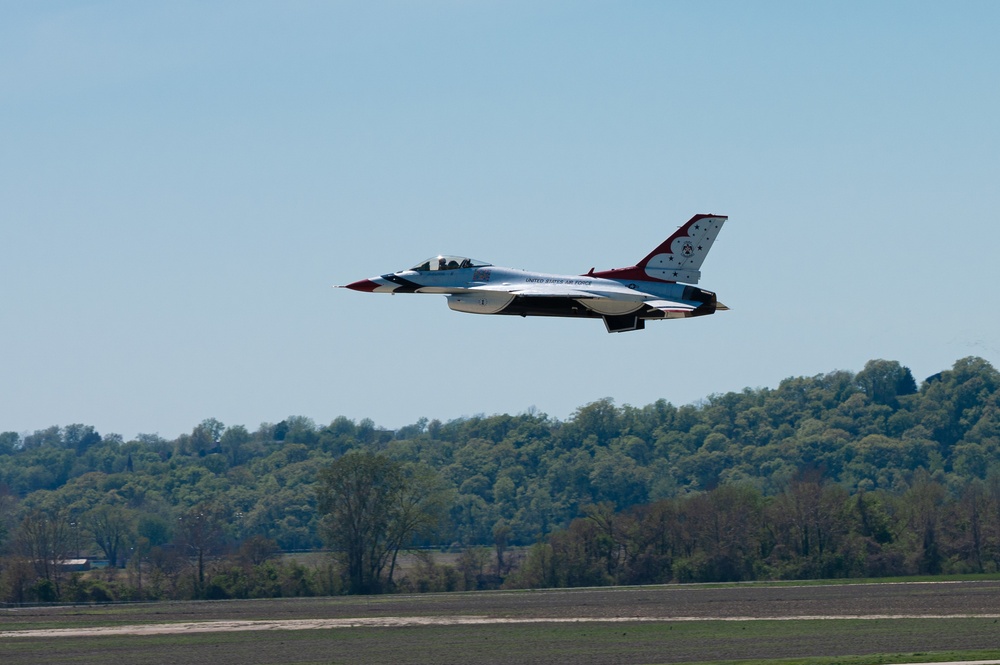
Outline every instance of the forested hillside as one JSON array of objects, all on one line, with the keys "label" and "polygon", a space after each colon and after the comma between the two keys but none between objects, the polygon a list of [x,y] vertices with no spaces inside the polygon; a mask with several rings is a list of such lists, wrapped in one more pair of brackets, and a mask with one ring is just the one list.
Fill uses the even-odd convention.
[{"label": "forested hillside", "polygon": [[[101,556],[162,574],[155,591],[131,588],[131,596],[206,595],[205,563],[224,553],[242,552],[244,569],[256,573],[275,551],[324,547],[316,482],[321,471],[350,451],[377,452],[411,476],[432,484],[447,516],[437,528],[414,531],[419,544],[473,552],[480,546],[536,545],[521,571],[509,574],[509,584],[545,585],[724,578],[746,579],[762,575],[807,576],[951,570],[996,570],[1000,561],[997,504],[1000,495],[998,372],[985,360],[969,357],[918,385],[907,368],[894,361],[872,360],[857,374],[846,371],[784,380],[779,386],[711,396],[699,404],[676,406],[661,400],[642,407],[616,406],[609,398],[581,407],[565,422],[537,413],[472,417],[444,423],[425,419],[394,432],[341,416],[326,426],[298,416],[254,429],[207,420],[173,441],[146,434],[130,441],[77,424],[24,434],[0,433],[0,593],[17,602],[66,596],[65,581],[45,569],[51,561],[77,554]],[[339,591],[338,570],[290,570],[273,563],[271,594]],[[727,528],[755,535],[733,551],[702,554],[702,544],[721,537],[720,516],[736,521]],[[981,501],[962,514],[972,532],[947,536],[966,549],[945,551],[944,519],[952,532],[962,527],[948,510],[967,501],[972,487]],[[637,533],[659,519],[660,555],[642,558]],[[849,531],[857,536],[841,564],[831,563],[835,535],[843,547]],[[811,526],[774,522],[809,504]],[[174,572],[197,564],[196,582],[183,588]],[[233,582],[217,594],[256,593]],[[559,549],[588,548],[592,553],[575,559]],[[900,534],[907,529],[923,540],[904,545]],[[874,547],[880,564],[870,564],[866,548]],[[716,535],[693,535],[712,524]],[[509,572],[497,565],[496,584]]]}]

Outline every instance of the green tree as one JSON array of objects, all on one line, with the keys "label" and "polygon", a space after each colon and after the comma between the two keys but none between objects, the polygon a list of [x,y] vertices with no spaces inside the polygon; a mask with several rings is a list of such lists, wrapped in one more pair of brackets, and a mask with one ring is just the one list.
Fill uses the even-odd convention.
[{"label": "green tree", "polygon": [[226,457],[230,468],[243,464],[248,461],[249,456],[248,445],[251,439],[249,433],[243,425],[238,425],[229,428],[220,436],[219,447],[221,451]]},{"label": "green tree", "polygon": [[55,598],[42,598],[42,600],[55,600],[59,596],[64,569],[61,563],[70,555],[71,541],[69,522],[62,513],[50,516],[39,510],[34,510],[23,519],[19,527],[16,537],[17,547],[24,558],[34,566],[37,577],[54,590]]},{"label": "green tree", "polygon": [[128,510],[116,505],[101,504],[84,515],[84,522],[87,528],[94,537],[94,541],[107,558],[109,567],[113,568],[117,567],[120,561],[134,541],[135,537],[135,518]]},{"label": "green tree", "polygon": [[438,529],[451,504],[453,494],[441,481],[437,474],[427,467],[411,464],[402,467],[402,485],[393,498],[394,504],[391,508],[392,516],[387,544],[392,552],[388,577],[389,586],[393,586],[393,575],[396,567],[398,552],[418,538],[425,538],[433,535]]},{"label": "green tree", "polygon": [[382,578],[387,567],[393,564],[400,548],[415,536],[425,532],[439,520],[447,506],[439,492],[433,491],[433,479],[425,473],[410,473],[399,463],[383,455],[367,452],[350,452],[319,472],[317,495],[319,511],[323,516],[324,534],[331,547],[339,553],[346,567],[349,592],[354,593],[380,593],[391,580]]},{"label": "green tree", "polygon": [[189,452],[203,456],[209,452],[217,450],[223,433],[225,429],[225,425],[213,417],[202,421],[192,432],[189,439],[190,448]]},{"label": "green tree", "polygon": [[878,360],[872,360],[867,363],[862,371],[858,373],[855,379],[857,385],[873,402],[894,407],[899,406],[898,397],[916,393],[917,387],[909,368],[903,366],[896,361]]},{"label": "green tree", "polygon": [[20,444],[20,436],[15,432],[8,432],[10,431],[0,433],[0,455],[12,455],[16,451]]},{"label": "green tree", "polygon": [[346,564],[350,593],[379,593],[382,589],[382,572],[391,555],[389,543],[393,514],[393,496],[402,489],[403,475],[399,464],[382,455],[365,452],[353,452],[345,455],[320,472],[317,494],[319,511],[325,516],[324,525],[326,538],[332,547],[341,553]]},{"label": "green tree", "polygon": [[195,596],[201,597],[205,589],[205,559],[220,552],[224,545],[223,525],[226,521],[223,509],[215,502],[205,502],[191,508],[180,517],[176,536],[179,547],[196,558]]},{"label": "green tree", "polygon": [[15,522],[15,512],[17,504],[17,500],[6,485],[0,484],[0,553],[4,552],[4,548],[7,539],[13,529]]}]

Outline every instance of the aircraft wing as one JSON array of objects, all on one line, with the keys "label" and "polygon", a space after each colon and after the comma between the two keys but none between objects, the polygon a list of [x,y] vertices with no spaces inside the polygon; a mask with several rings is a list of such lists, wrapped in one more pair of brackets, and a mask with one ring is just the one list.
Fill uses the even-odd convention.
[{"label": "aircraft wing", "polygon": [[473,292],[482,291],[507,293],[518,296],[541,297],[555,297],[581,299],[603,298],[608,296],[597,294],[592,292],[556,284],[518,285],[499,285],[478,286],[469,290]]},{"label": "aircraft wing", "polygon": [[[493,284],[474,287],[470,291],[507,293],[517,296],[541,298],[570,298],[578,300],[603,300],[630,301],[642,304],[651,309],[660,310],[668,318],[682,318],[694,310],[702,303],[689,301],[665,299],[659,296],[624,286],[592,285],[585,287],[556,283],[539,283],[537,284]],[[723,305],[718,309],[729,309]]]},{"label": "aircraft wing", "polygon": [[582,288],[571,285],[554,283],[538,283],[540,284],[494,285],[487,285],[475,287],[469,291],[503,292],[518,296],[584,299],[603,299],[626,300],[639,302],[648,300],[655,297],[648,294],[623,287],[619,289],[598,286],[590,288]]}]

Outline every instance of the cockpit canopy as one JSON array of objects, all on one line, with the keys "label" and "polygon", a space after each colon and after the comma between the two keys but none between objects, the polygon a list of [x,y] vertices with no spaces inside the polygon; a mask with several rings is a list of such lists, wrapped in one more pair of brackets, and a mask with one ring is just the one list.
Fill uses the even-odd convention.
[{"label": "cockpit canopy", "polygon": [[484,267],[493,265],[482,261],[458,256],[440,255],[424,261],[410,269],[417,272],[440,271]]}]

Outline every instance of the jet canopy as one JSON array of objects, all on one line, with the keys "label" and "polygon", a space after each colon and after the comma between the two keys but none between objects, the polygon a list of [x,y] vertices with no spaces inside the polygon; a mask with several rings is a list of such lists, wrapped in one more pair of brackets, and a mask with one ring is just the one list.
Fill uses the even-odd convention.
[{"label": "jet canopy", "polygon": [[455,270],[459,269],[484,267],[492,265],[488,263],[465,257],[445,255],[439,255],[426,260],[415,266],[410,270],[421,272]]}]

